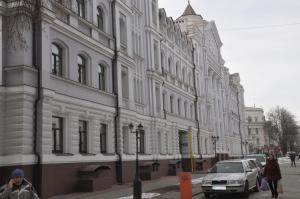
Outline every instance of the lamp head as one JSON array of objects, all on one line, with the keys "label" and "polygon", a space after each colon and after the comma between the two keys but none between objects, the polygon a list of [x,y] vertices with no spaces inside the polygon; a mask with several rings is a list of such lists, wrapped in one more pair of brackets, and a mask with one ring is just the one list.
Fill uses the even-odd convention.
[{"label": "lamp head", "polygon": [[129,125],[130,130],[132,130],[134,126],[131,122]]},{"label": "lamp head", "polygon": [[138,130],[141,131],[143,130],[143,125],[140,123],[138,126]]}]

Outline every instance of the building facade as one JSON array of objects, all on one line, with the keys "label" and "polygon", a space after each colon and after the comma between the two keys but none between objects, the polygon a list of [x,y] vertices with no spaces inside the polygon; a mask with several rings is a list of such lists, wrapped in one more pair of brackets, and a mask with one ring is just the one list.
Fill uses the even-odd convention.
[{"label": "building facade", "polygon": [[246,107],[245,110],[246,126],[249,144],[249,152],[252,153],[263,153],[268,152],[268,151],[270,144],[269,137],[267,133],[264,128],[265,120],[264,112],[262,108],[248,107]]},{"label": "building facade", "polygon": [[[170,169],[173,164],[185,171],[208,169],[215,160],[240,157],[249,151],[245,129],[244,91],[238,74],[230,74],[221,55],[220,49],[222,45],[215,23],[204,19],[194,11],[189,3],[182,16],[175,20],[167,16],[165,9],[158,9],[158,0],[80,0],[61,1],[51,0],[41,6],[41,16],[35,28],[22,30],[28,48],[13,48],[8,41],[5,31],[8,26],[6,19],[10,9],[19,9],[16,4],[0,1],[1,46],[0,61],[0,177],[2,183],[14,167],[22,167],[26,172],[27,176],[40,186],[39,190],[43,197],[51,196],[75,191],[82,182],[80,171],[96,167],[95,172],[105,168],[104,176],[107,180],[101,186],[106,186],[116,183],[133,182],[137,143],[142,174],[149,172],[152,179],[170,174]],[[140,123],[143,127],[136,144],[135,133]],[[214,141],[213,136],[219,138]],[[148,165],[151,169],[145,170]]]}]

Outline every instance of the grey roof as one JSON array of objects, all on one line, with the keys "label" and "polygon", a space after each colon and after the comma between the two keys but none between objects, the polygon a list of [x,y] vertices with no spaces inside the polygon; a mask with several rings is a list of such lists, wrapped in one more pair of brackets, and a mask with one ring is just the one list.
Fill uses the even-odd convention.
[{"label": "grey roof", "polygon": [[198,15],[196,13],[190,4],[189,2],[188,5],[185,10],[183,14],[182,15],[182,16],[193,15]]}]

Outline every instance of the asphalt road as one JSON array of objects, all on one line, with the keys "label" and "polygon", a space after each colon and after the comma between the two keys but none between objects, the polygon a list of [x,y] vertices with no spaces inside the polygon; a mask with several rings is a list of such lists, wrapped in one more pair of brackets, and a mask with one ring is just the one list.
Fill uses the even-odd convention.
[{"label": "asphalt road", "polygon": [[[296,167],[291,167],[289,161],[290,160],[280,160],[280,165],[283,179],[282,180],[283,185],[284,193],[279,195],[279,198],[286,199],[300,199],[300,163],[298,160]],[[261,191],[257,193],[255,192],[251,192],[249,198],[250,199],[264,199],[271,198],[271,192],[269,191]],[[236,199],[243,198],[239,195],[230,195],[226,196],[222,195],[220,196],[216,197],[210,197],[213,198],[227,199],[238,198]],[[199,194],[198,196],[193,197],[193,199],[203,199],[205,198],[203,194]]]}]

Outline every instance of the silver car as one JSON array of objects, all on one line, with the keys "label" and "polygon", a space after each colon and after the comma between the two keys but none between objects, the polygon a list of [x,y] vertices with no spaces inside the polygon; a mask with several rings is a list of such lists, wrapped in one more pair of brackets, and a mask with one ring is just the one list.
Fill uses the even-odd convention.
[{"label": "silver car", "polygon": [[248,160],[243,159],[241,160],[229,160],[221,161],[216,164],[211,168],[209,172],[203,179],[202,185],[202,189],[206,198],[209,198],[211,194],[237,193],[242,193],[245,198],[247,198],[251,189],[258,192],[259,190],[258,175],[257,170],[251,169]]}]

